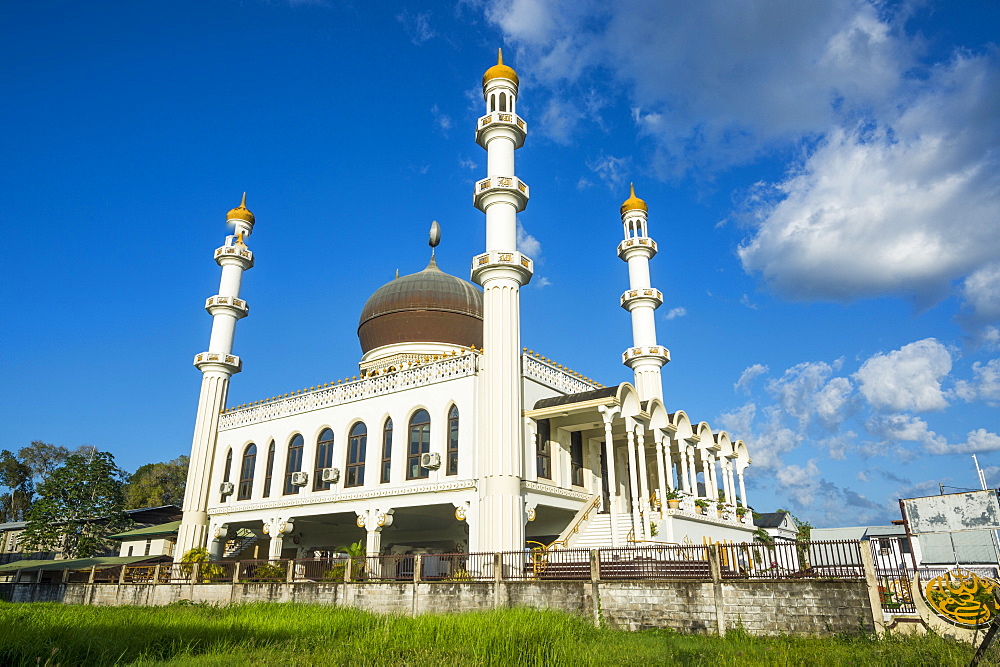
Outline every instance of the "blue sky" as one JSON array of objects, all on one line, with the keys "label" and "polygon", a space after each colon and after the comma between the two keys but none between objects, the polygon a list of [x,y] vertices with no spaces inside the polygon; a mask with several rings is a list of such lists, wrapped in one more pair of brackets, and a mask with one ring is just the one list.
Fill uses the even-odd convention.
[{"label": "blue sky", "polygon": [[357,317],[367,296],[394,275],[424,268],[430,220],[442,224],[441,268],[467,278],[470,257],[484,247],[484,217],[470,205],[473,181],[485,175],[485,154],[473,141],[474,120],[482,113],[479,80],[500,46],[521,77],[519,109],[532,131],[517,157],[517,173],[533,190],[521,219],[523,249],[537,260],[535,277],[522,295],[523,344],[606,384],[632,379],[618,356],[631,341],[628,315],[617,304],[628,274],[614,251],[622,236],[618,210],[632,180],[650,208],[650,232],[661,248],[650,269],[666,300],[657,317],[658,337],[674,357],[663,373],[667,404],[746,440],[753,456],[750,501],[761,511],[783,506],[821,526],[883,522],[898,516],[897,497],[977,485],[970,454],[978,453],[992,485],[1000,485],[1000,74],[997,2],[665,2],[655,0],[396,3],[223,0],[128,3],[13,0],[0,5],[0,223],[4,237],[0,332],[0,448],[16,449],[34,440],[109,450],[126,469],[188,453],[200,379],[190,360],[207,345],[211,322],[201,305],[219,286],[212,253],[225,236],[224,216],[245,189],[258,222],[251,242],[258,264],[243,281],[252,316],[239,323],[235,348],[246,368],[233,379],[229,404],[247,402],[358,374]]}]

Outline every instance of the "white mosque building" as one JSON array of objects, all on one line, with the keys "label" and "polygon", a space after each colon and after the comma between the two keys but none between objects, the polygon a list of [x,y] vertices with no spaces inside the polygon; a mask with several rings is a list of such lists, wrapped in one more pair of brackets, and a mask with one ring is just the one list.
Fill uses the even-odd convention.
[{"label": "white mosque building", "polygon": [[[327,384],[227,409],[229,379],[243,367],[232,349],[236,322],[249,313],[240,291],[242,273],[255,265],[247,243],[256,223],[244,200],[226,216],[235,231],[214,254],[222,270],[220,290],[205,303],[214,320],[208,349],[194,358],[202,380],[177,557],[194,547],[207,547],[214,558],[306,558],[362,539],[369,554],[511,552],[542,544],[549,548],[620,547],[653,543],[701,544],[707,541],[750,541],[754,528],[747,510],[744,470],[751,463],[745,444],[665,403],[660,373],[670,354],[656,339],[654,314],[663,296],[650,282],[649,263],[658,250],[648,225],[647,204],[632,193],[619,208],[624,231],[617,255],[627,263],[629,283],[620,300],[632,319],[633,341],[621,357],[636,381],[607,388],[523,347],[520,338],[520,289],[532,278],[533,262],[516,248],[516,216],[529,202],[529,187],[516,176],[514,154],[527,137],[527,124],[517,115],[518,75],[500,59],[482,78],[486,113],[476,123],[476,141],[487,153],[487,176],[475,184],[474,205],[485,214],[486,248],[472,259],[471,283],[440,271],[432,255],[426,268],[378,287],[363,307],[357,332],[362,348],[359,379]],[[431,247],[438,245],[437,223],[431,229]]]}]

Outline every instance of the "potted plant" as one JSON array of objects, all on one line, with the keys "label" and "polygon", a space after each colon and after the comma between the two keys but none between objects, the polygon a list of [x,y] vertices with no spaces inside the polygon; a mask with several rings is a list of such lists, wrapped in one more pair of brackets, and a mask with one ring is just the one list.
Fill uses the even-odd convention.
[{"label": "potted plant", "polygon": [[675,489],[671,489],[665,492],[665,496],[667,503],[669,509],[678,509],[680,506],[681,498],[679,493]]},{"label": "potted plant", "polygon": [[702,514],[706,514],[707,509],[710,505],[710,501],[706,499],[702,498],[697,498],[694,502],[698,512]]}]

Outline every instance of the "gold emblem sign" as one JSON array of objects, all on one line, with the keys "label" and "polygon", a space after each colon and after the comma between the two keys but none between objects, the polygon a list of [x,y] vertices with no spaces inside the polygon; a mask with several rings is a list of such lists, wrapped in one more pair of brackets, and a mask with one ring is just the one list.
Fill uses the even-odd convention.
[{"label": "gold emblem sign", "polygon": [[993,594],[1000,584],[995,580],[978,576],[973,572],[957,567],[929,581],[925,588],[925,599],[933,610],[948,621],[967,626],[976,626],[985,624],[991,621],[997,613],[998,609]]}]

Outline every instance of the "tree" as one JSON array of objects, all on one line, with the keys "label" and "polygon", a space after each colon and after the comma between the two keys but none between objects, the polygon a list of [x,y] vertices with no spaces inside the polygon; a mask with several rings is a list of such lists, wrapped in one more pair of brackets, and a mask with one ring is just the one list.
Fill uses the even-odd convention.
[{"label": "tree", "polygon": [[29,445],[18,450],[18,459],[30,469],[33,478],[44,481],[54,469],[63,463],[70,454],[67,448],[38,441],[34,441]]},{"label": "tree", "polygon": [[52,551],[60,550],[69,558],[86,558],[98,554],[109,546],[108,536],[128,528],[131,522],[124,513],[124,488],[128,474],[116,466],[112,454],[104,452],[94,452],[89,455],[71,454],[65,460],[64,465],[51,471],[47,479],[37,487],[38,497],[27,514],[27,525],[20,539],[25,548]]},{"label": "tree", "polygon": [[34,488],[31,469],[8,450],[3,450],[0,454],[0,485],[7,487],[10,491],[6,493],[0,494],[0,522],[23,521],[32,503]]},{"label": "tree", "polygon": [[182,505],[188,470],[189,458],[183,455],[168,462],[146,464],[138,468],[132,476],[125,490],[125,508],[130,509],[168,505]]}]

